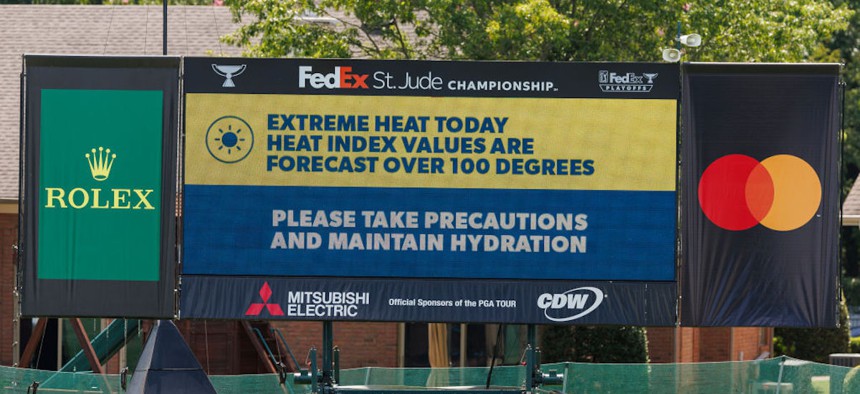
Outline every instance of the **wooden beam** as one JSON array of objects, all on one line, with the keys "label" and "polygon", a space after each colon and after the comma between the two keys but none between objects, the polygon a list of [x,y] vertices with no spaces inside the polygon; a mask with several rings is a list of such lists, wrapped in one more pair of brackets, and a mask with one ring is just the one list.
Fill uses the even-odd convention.
[{"label": "wooden beam", "polygon": [[93,371],[103,375],[105,372],[99,361],[88,336],[84,329],[82,322],[79,318],[70,319],[70,320],[78,341]]},{"label": "wooden beam", "polygon": [[276,369],[253,329],[248,322],[243,320],[241,323],[244,328],[247,335],[261,360],[264,364],[269,373],[276,374],[278,373]]},{"label": "wooden beam", "polygon": [[23,368],[29,368],[30,363],[44,334],[48,320],[47,316],[38,319],[38,321],[30,336],[24,351],[21,357],[19,366]]}]

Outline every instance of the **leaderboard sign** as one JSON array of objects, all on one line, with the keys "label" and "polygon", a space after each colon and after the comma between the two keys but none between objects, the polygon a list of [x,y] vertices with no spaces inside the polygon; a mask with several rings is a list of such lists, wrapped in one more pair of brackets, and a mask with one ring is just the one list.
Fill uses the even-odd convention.
[{"label": "leaderboard sign", "polygon": [[673,325],[676,320],[675,270],[678,65],[619,63],[414,62],[342,60],[185,58],[185,169],[181,316],[188,318],[499,322],[525,323]]}]

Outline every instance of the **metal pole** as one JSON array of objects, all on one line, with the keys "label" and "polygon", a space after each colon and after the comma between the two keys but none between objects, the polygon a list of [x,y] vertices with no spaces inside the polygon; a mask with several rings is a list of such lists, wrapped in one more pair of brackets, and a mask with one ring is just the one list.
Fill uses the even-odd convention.
[{"label": "metal pole", "polygon": [[782,380],[784,368],[785,360],[786,362],[787,357],[783,356],[783,360],[780,362],[779,366],[780,366],[778,374],[778,379],[776,387],[776,394],[779,394],[782,384]]},{"label": "metal pole", "polygon": [[534,392],[535,384],[535,380],[536,352],[536,325],[532,324],[527,324],[527,333],[528,341],[526,359],[526,391],[530,392]]},{"label": "metal pole", "polygon": [[313,346],[309,353],[309,357],[311,360],[311,369],[310,373],[311,381],[311,393],[318,393],[318,380],[319,374],[318,376],[317,356],[317,351]]},{"label": "metal pole", "polygon": [[533,348],[537,348],[536,339],[536,325],[532,324],[528,324],[530,325],[527,325],[527,330],[528,342]]},{"label": "metal pole", "polygon": [[57,337],[57,368],[58,372],[62,367],[63,363],[63,318],[57,318],[57,323],[58,328]]},{"label": "metal pole", "polygon": [[332,371],[333,361],[333,321],[323,321],[323,336],[322,357],[322,371],[323,383],[327,384],[331,382],[333,375]]},{"label": "metal pole", "polygon": [[340,360],[339,362],[340,357],[339,356],[340,352],[338,347],[334,347],[333,349],[334,375],[334,383],[338,383],[340,380]]},{"label": "metal pole", "polygon": [[163,55],[166,56],[167,54],[167,41],[168,19],[168,0],[163,0]]},{"label": "metal pole", "polygon": [[[15,262],[14,271],[12,300],[13,304],[12,329],[12,366],[18,367],[20,359],[20,321],[21,317],[20,292],[23,279],[23,258],[21,252],[24,248],[24,216],[27,212],[24,208],[23,196],[25,191],[26,177],[22,175],[19,179],[18,198],[18,226],[17,243],[13,246]],[[25,138],[26,120],[26,113],[27,109],[26,102],[27,87],[26,80],[26,57],[22,55],[22,66],[20,78],[19,126],[20,130],[19,145],[20,150],[19,165],[19,174],[24,174],[25,170],[30,171],[25,166],[25,161],[29,159],[26,154],[27,150],[27,142]]]},{"label": "metal pole", "polygon": [[464,323],[460,323],[460,351],[459,366],[462,368],[466,367],[468,362],[467,357],[467,335],[468,325]]}]

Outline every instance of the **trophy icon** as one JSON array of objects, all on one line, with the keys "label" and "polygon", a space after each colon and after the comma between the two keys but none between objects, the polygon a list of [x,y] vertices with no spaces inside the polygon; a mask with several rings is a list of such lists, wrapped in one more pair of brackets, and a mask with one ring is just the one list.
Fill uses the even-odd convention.
[{"label": "trophy icon", "polygon": [[658,75],[658,73],[643,73],[644,76],[648,79],[647,83],[652,84],[653,84],[653,79],[657,77]]},{"label": "trophy icon", "polygon": [[238,65],[224,65],[212,64],[212,68],[215,73],[221,76],[225,77],[225,81],[223,82],[222,87],[236,87],[232,79],[232,78],[241,74],[246,70],[246,64]]}]

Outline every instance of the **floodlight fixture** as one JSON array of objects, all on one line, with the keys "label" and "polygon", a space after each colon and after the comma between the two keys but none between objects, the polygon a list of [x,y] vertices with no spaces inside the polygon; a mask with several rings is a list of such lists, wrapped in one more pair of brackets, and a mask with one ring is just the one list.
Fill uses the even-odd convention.
[{"label": "floodlight fixture", "polygon": [[684,35],[679,38],[680,43],[686,46],[693,47],[697,47],[701,45],[702,41],[702,37],[698,34],[687,34],[689,35]]},{"label": "floodlight fixture", "polygon": [[662,56],[663,60],[667,62],[671,62],[671,63],[680,61],[682,53],[680,50],[673,48],[667,48],[662,50]]}]

